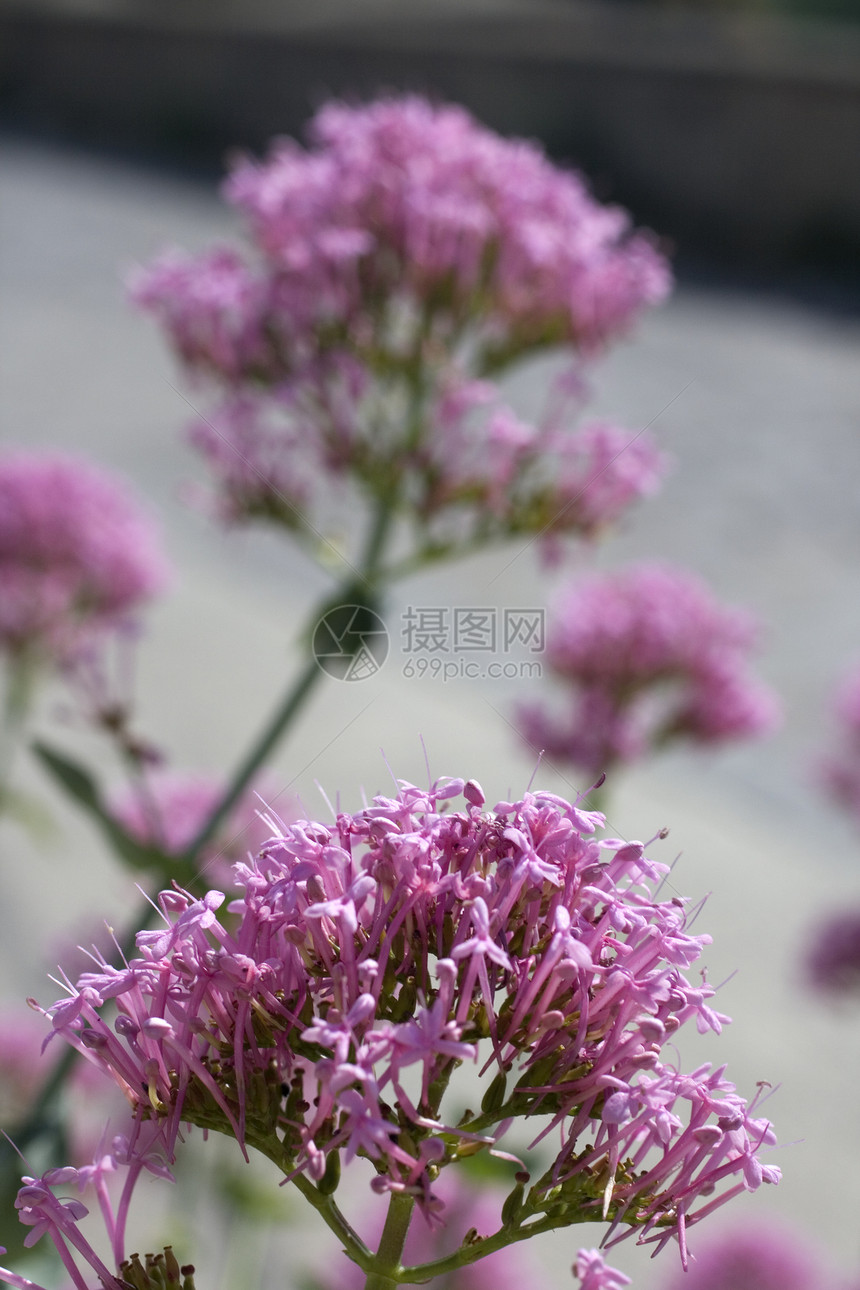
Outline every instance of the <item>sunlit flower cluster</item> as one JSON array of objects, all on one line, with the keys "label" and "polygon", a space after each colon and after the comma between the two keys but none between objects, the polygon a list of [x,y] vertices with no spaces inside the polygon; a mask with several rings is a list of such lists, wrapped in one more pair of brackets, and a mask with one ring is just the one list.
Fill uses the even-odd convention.
[{"label": "sunlit flower cluster", "polygon": [[[226,1132],[327,1194],[336,1188],[341,1166],[360,1156],[372,1163],[374,1192],[411,1196],[432,1225],[445,1205],[435,1183],[444,1169],[480,1149],[496,1149],[514,1120],[526,1118],[536,1143],[556,1139],[554,1160],[536,1182],[521,1172],[502,1210],[502,1227],[514,1231],[529,1218],[540,1231],[590,1218],[607,1221],[618,1240],[629,1229],[659,1246],[676,1237],[686,1260],[686,1230],[736,1193],[778,1180],[779,1171],[758,1156],[774,1139],[771,1127],[710,1064],[684,1075],[660,1050],[685,1021],[718,1034],[727,1018],[714,1010],[706,978],[693,985],[685,974],[710,938],[689,932],[683,899],[658,900],[650,886],[667,872],[636,842],[594,838],[604,818],[542,791],[484,810],[484,795],[475,781],[450,780],[424,790],[402,783],[397,794],[329,825],[307,821],[276,828],[255,862],[235,866],[243,896],[232,904],[233,921],[220,919],[221,892],[196,900],[178,890],[160,894],[163,928],[137,934],[138,956],[122,967],[99,964],[47,1010],[56,1031],[120,1083],[152,1150],[154,1130],[169,1161],[184,1122]],[[462,1063],[477,1063],[485,1083],[481,1110],[463,1113],[451,1080]]]}]

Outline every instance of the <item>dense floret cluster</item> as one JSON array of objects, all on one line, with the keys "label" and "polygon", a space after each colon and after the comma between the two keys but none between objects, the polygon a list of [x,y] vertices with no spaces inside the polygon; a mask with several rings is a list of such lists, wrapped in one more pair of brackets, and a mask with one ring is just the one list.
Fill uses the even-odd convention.
[{"label": "dense floret cluster", "polygon": [[[227,922],[219,919],[220,892],[198,901],[177,890],[160,895],[163,929],[138,933],[138,956],[120,969],[104,964],[68,986],[69,997],[48,1008],[55,1030],[121,1083],[142,1129],[156,1133],[169,1160],[184,1121],[226,1132],[323,1190],[336,1187],[340,1164],[361,1155],[374,1165],[373,1191],[411,1195],[432,1223],[443,1205],[434,1184],[441,1172],[462,1157],[497,1145],[515,1119],[527,1118],[538,1141],[552,1132],[562,1142],[550,1167],[528,1190],[522,1174],[503,1208],[503,1225],[512,1230],[530,1218],[540,1231],[594,1217],[660,1245],[675,1236],[686,1258],[686,1230],[735,1193],[777,1180],[780,1172],[758,1158],[774,1133],[717,1070],[705,1065],[687,1075],[661,1056],[662,1045],[688,1020],[719,1033],[726,1018],[712,1008],[707,981],[692,985],[685,975],[709,938],[688,932],[683,899],[658,900],[650,888],[667,870],[647,857],[642,843],[593,837],[604,817],[540,791],[484,811],[484,795],[474,781],[451,780],[424,790],[402,783],[398,794],[328,825],[305,821],[277,829],[254,862],[235,866],[243,892]],[[487,1081],[481,1111],[462,1113],[448,1084],[463,1062],[478,1062]]]}]

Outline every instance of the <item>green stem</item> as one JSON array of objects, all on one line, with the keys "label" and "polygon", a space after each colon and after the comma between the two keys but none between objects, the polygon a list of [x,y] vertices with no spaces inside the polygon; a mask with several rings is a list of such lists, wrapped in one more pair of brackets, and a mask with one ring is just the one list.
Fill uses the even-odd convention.
[{"label": "green stem", "polygon": [[403,1282],[401,1259],[415,1202],[414,1197],[404,1193],[392,1192],[389,1208],[377,1253],[371,1264],[365,1285],[365,1290],[391,1290]]},{"label": "green stem", "polygon": [[0,738],[0,815],[3,811],[5,799],[10,792],[11,775],[16,752],[21,741],[24,729],[32,704],[37,668],[34,658],[24,654],[9,664],[7,671]]},{"label": "green stem", "polygon": [[521,1227],[503,1228],[493,1235],[464,1246],[447,1257],[423,1264],[402,1268],[399,1284],[421,1285],[471,1264],[510,1245],[537,1235],[579,1222],[594,1222],[594,1214],[581,1212],[576,1218],[560,1219],[548,1216]]},{"label": "green stem", "polygon": [[305,1198],[319,1213],[327,1225],[340,1240],[347,1255],[361,1268],[367,1268],[372,1261],[373,1255],[343,1215],[331,1194],[325,1194],[302,1173],[293,1173],[293,1161],[287,1156],[283,1146],[275,1134],[257,1135],[250,1133],[246,1137],[247,1143],[271,1161],[286,1175],[291,1175],[290,1180]]},{"label": "green stem", "polygon": [[360,1267],[367,1267],[372,1260],[373,1256],[346,1219],[331,1196],[325,1196],[307,1179],[301,1174],[297,1174],[291,1179],[300,1192],[318,1212],[332,1232],[338,1237],[348,1257]]},{"label": "green stem", "polygon": [[[323,674],[315,659],[311,656],[297,679],[290,687],[276,711],[238,766],[223,797],[191,842],[183,859],[192,863],[205,845],[210,841],[237,803],[255,775],[279,743]],[[368,536],[362,560],[355,576],[341,583],[336,594],[315,607],[300,638],[304,642],[309,640],[318,621],[328,608],[365,595],[371,591],[378,580],[380,559],[395,514],[395,497],[390,495],[380,499]]]},{"label": "green stem", "polygon": [[[274,714],[235,771],[228,789],[190,844],[183,858],[191,863],[211,839],[236,805],[256,773],[271,754],[323,674],[312,656],[296,681],[290,688]],[[317,610],[314,619],[314,624],[320,616]]]}]

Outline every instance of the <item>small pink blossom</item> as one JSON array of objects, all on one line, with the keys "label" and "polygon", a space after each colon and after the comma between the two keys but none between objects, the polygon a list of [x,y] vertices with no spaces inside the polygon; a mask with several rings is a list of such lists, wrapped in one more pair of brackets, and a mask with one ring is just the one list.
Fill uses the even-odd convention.
[{"label": "small pink blossom", "polygon": [[564,720],[537,705],[525,706],[518,716],[523,737],[533,746],[596,775],[618,762],[630,761],[681,737],[706,745],[760,734],[773,727],[779,713],[774,695],[751,674],[747,661],[758,633],[752,618],[741,610],[720,605],[695,576],[667,565],[641,563],[615,573],[593,576],[563,590],[547,635],[547,654],[553,672],[569,690],[570,715]]},{"label": "small pink blossom", "polygon": [[823,759],[820,770],[824,785],[833,801],[843,808],[856,822],[860,822],[860,669],[855,668],[844,680],[837,693],[834,707],[839,729],[836,741],[836,748]]},{"label": "small pink blossom", "polygon": [[860,909],[839,910],[819,921],[812,931],[805,953],[805,974],[810,987],[822,994],[834,997],[860,995]]},{"label": "small pink blossom", "polygon": [[580,177],[554,166],[534,144],[504,139],[481,126],[463,110],[406,95],[355,107],[330,102],[311,121],[309,147],[281,140],[264,161],[240,160],[225,185],[225,196],[244,215],[251,254],[222,247],[195,257],[171,252],[135,275],[131,290],[137,303],[157,317],[183,366],[215,387],[217,401],[190,431],[216,482],[216,511],[227,521],[268,520],[316,540],[333,483],[347,480],[377,501],[381,497],[417,522],[426,547],[473,546],[516,533],[590,535],[617,519],[633,501],[654,490],[663,464],[651,440],[602,423],[574,429],[569,404],[581,402],[582,380],[567,380],[566,410],[531,425],[502,405],[490,376],[532,352],[560,347],[583,357],[596,354],[670,290],[669,268],[649,235],[632,231],[627,214],[593,201]]},{"label": "small pink blossom", "polygon": [[0,648],[15,656],[27,653],[58,666],[67,663],[83,645],[128,622],[131,615],[165,586],[168,571],[152,522],[146,517],[125,483],[91,463],[58,454],[17,451],[0,456]]},{"label": "small pink blossom", "polygon": [[579,1251],[573,1271],[580,1281],[581,1290],[621,1290],[625,1286],[631,1284],[630,1279],[622,1273],[608,1266],[600,1252],[596,1249],[584,1250]]}]

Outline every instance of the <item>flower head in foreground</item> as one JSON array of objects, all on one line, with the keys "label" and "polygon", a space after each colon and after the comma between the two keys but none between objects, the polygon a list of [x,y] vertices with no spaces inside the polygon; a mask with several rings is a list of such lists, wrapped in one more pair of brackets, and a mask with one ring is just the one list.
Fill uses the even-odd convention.
[{"label": "flower head in foreground", "polygon": [[596,775],[618,762],[635,760],[650,750],[683,738],[705,745],[762,734],[773,726],[779,711],[774,695],[751,674],[747,661],[758,631],[746,612],[719,604],[700,580],[683,570],[660,564],[639,564],[611,574],[595,575],[564,590],[548,629],[547,654],[553,672],[570,690],[570,717],[561,721],[538,706],[523,708],[519,715],[520,729],[530,744]]},{"label": "flower head in foreground", "polygon": [[159,320],[184,367],[213,381],[222,399],[191,431],[218,482],[220,512],[228,519],[271,519],[308,534],[313,512],[336,476],[350,478],[373,499],[383,498],[417,523],[432,543],[479,543],[514,532],[589,532],[654,487],[661,461],[651,441],[606,425],[573,430],[569,417],[526,425],[504,406],[489,377],[523,356],[554,347],[587,356],[599,350],[669,292],[669,270],[648,236],[632,232],[625,212],[595,203],[578,176],[553,166],[536,145],[495,135],[457,106],[436,106],[415,96],[381,99],[362,107],[330,102],[312,119],[307,150],[291,140],[277,142],[266,161],[240,160],[225,186],[226,197],[244,216],[252,247],[249,256],[225,247],[196,257],[170,253],[136,276],[133,297]]},{"label": "flower head in foreground", "polygon": [[[521,1173],[501,1210],[500,1238],[603,1218],[615,1240],[630,1229],[659,1247],[676,1237],[685,1260],[687,1231],[729,1198],[780,1176],[758,1153],[775,1140],[770,1124],[739,1096],[718,1066],[681,1074],[661,1048],[685,1022],[719,1033],[726,1018],[714,1009],[705,977],[693,984],[686,975],[709,938],[688,931],[683,899],[659,900],[652,889],[668,868],[648,858],[641,843],[593,837],[604,818],[542,791],[484,810],[484,795],[475,781],[441,780],[424,790],[402,782],[397,794],[329,824],[302,820],[275,832],[254,862],[235,866],[242,893],[228,925],[218,917],[224,896],[214,891],[199,901],[176,889],[160,896],[163,928],[137,934],[137,957],[119,968],[104,963],[68,985],[68,996],[48,1009],[55,1031],[118,1081],[135,1110],[140,1132],[155,1133],[168,1160],[185,1122],[225,1132],[265,1154],[314,1196],[330,1197],[341,1167],[359,1156],[371,1163],[373,1192],[405,1197],[434,1224],[445,1209],[436,1181],[444,1170],[480,1150],[495,1150],[514,1120],[525,1119],[536,1143],[554,1141],[554,1159],[536,1182]],[[464,1112],[453,1077],[463,1062],[479,1064],[486,1087],[480,1109]]]},{"label": "flower head in foreground", "polygon": [[0,649],[14,657],[25,655],[55,665],[64,665],[84,645],[128,621],[130,615],[164,586],[168,574],[156,533],[126,484],[87,462],[57,454],[16,451],[0,455]]}]

